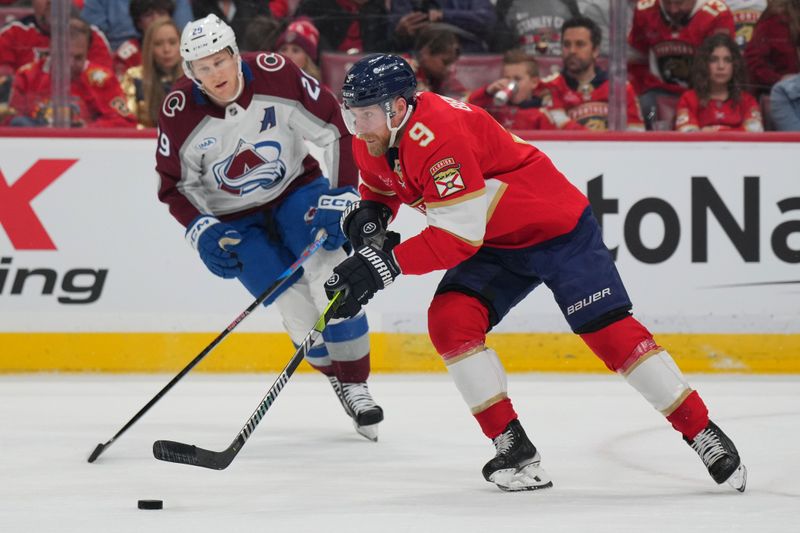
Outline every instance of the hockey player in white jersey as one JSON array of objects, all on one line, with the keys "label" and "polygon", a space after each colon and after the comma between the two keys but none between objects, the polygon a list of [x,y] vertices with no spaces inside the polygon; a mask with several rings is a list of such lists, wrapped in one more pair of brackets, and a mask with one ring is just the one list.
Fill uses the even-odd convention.
[{"label": "hockey player in white jersey", "polygon": [[[271,53],[240,55],[233,30],[213,14],[185,26],[180,45],[186,78],[179,80],[165,99],[160,113],[156,167],[160,177],[159,199],[167,204],[172,215],[186,228],[186,238],[211,272],[220,277],[238,279],[254,297],[262,294],[299,256],[320,228],[327,230],[327,241],[264,305],[275,303],[292,340],[297,346],[313,326],[328,302],[322,286],[334,267],[347,256],[342,247],[346,239],[339,227],[340,212],[356,198],[357,172],[352,159],[351,139],[333,94],[280,55]],[[327,376],[358,432],[371,440],[377,440],[377,425],[383,418],[383,410],[373,401],[366,383],[370,371],[367,317],[362,313],[346,320],[332,320],[306,360]],[[328,176],[323,178],[318,161],[309,155],[306,140],[324,149]]]}]

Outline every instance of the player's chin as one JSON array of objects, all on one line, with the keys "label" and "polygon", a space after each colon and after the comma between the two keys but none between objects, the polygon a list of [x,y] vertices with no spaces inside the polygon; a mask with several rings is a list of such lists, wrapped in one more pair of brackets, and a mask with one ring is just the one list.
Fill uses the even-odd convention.
[{"label": "player's chin", "polygon": [[382,156],[387,152],[388,148],[386,144],[379,141],[374,141],[370,142],[367,142],[367,148],[370,155],[375,156]]}]

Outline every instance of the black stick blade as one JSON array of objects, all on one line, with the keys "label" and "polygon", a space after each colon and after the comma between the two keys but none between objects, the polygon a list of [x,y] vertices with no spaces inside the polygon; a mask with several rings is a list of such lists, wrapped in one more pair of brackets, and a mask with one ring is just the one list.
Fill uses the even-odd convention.
[{"label": "black stick blade", "polygon": [[105,444],[101,443],[97,445],[97,446],[90,455],[87,460],[89,463],[93,463],[99,456],[103,451],[105,448]]},{"label": "black stick blade", "polygon": [[227,453],[229,450],[222,452],[216,452],[174,441],[159,440],[154,442],[153,447],[153,454],[156,459],[164,461],[201,467],[218,470],[225,469],[231,462],[236,454],[235,452]]}]

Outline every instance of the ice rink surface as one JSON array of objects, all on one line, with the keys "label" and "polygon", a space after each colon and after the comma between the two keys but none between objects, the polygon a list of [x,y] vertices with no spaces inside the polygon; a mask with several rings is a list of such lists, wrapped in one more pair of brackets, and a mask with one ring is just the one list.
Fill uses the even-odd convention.
[{"label": "ice rink surface", "polygon": [[[0,531],[9,533],[90,532],[349,532],[499,532],[504,531],[575,532],[800,532],[800,376],[690,376],[690,382],[709,404],[712,418],[733,438],[750,472],[746,494],[713,483],[697,456],[647,403],[616,376],[510,374],[509,393],[556,486],[544,491],[505,493],[483,480],[479,469],[494,453],[491,442],[482,435],[447,375],[376,375],[370,388],[386,413],[378,444],[357,436],[327,382],[321,375],[302,374],[294,376],[229,468],[218,471],[160,462],[151,456],[154,439],[177,440],[215,450],[227,448],[271,384],[275,376],[190,374],[90,465],[85,459],[98,443],[110,439],[173,375],[0,375]],[[163,511],[137,510],[137,499],[164,499]]]}]

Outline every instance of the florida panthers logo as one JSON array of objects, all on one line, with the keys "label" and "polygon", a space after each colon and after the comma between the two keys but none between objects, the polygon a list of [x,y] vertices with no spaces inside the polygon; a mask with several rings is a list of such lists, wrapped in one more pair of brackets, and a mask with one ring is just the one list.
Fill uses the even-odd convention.
[{"label": "florida panthers logo", "polygon": [[286,174],[286,164],[280,159],[281,151],[280,143],[273,141],[265,141],[253,144],[240,139],[236,149],[233,154],[213,165],[213,171],[218,188],[235,195],[242,196],[260,188],[265,189],[270,189],[278,185],[284,178]]}]

